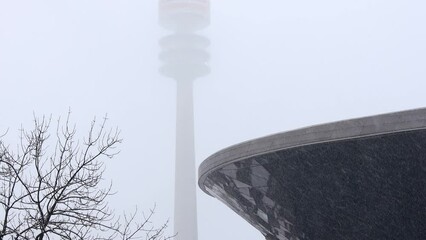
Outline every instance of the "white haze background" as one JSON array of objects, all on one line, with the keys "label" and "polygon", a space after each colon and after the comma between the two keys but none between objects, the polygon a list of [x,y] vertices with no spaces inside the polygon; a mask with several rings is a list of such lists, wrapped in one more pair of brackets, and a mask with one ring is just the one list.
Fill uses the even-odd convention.
[{"label": "white haze background", "polygon": [[[202,32],[210,38],[211,74],[194,82],[196,160],[198,164],[211,154],[225,147],[246,140],[278,132],[331,121],[421,107],[425,107],[426,71],[426,2],[421,0],[351,0],[347,1],[329,0],[318,1],[312,0],[291,1],[273,0],[211,0],[211,26]],[[168,33],[158,25],[158,2],[153,0],[96,0],[86,1],[80,0],[42,1],[0,0],[0,133],[10,129],[7,138],[14,142],[21,126],[30,127],[33,115],[52,114],[53,118],[66,115],[70,106],[73,120],[82,134],[94,116],[102,117],[108,112],[109,124],[121,128],[124,140],[120,155],[107,163],[107,179],[112,179],[117,194],[111,198],[111,205],[120,211],[132,209],[136,205],[146,210],[156,203],[157,209],[155,220],[157,225],[170,218],[169,233],[173,228],[173,200],[175,125],[175,81],[159,75],[159,38]],[[199,240],[234,239],[258,240],[263,238],[256,230],[220,202],[198,190]]]}]

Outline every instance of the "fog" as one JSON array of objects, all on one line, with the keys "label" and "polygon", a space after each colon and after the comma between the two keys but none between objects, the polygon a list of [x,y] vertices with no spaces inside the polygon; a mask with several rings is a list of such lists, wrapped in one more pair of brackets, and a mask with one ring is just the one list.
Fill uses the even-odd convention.
[{"label": "fog", "polygon": [[[298,1],[210,0],[210,25],[198,33],[209,39],[209,74],[193,80],[195,161],[197,166],[210,155],[230,145],[274,133],[327,122],[425,106],[426,72],[426,14],[426,1],[414,0]],[[160,47],[159,40],[171,33],[159,25],[158,1],[95,0],[91,1],[14,1],[0,0],[0,75],[1,91],[0,134],[8,130],[7,138],[14,142],[21,126],[30,127],[33,116],[50,115],[55,119],[72,111],[71,120],[76,123],[79,131],[85,132],[94,116],[102,117],[107,113],[109,126],[118,126],[122,131],[121,153],[115,158],[107,161],[106,179],[113,181],[113,187],[118,193],[110,198],[111,206],[120,211],[131,209],[136,205],[145,210],[156,205],[155,223],[160,224],[170,218],[168,233],[173,233],[174,174],[176,122],[176,81],[161,74]],[[198,216],[198,237],[204,240],[227,239],[262,239],[260,233],[222,203],[204,193],[197,186]]]}]

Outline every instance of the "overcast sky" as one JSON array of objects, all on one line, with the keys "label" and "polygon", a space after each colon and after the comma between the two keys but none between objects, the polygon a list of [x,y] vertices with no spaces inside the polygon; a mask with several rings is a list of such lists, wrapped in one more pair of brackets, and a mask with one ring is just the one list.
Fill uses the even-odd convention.
[{"label": "overcast sky", "polygon": [[[194,82],[196,159],[198,165],[210,155],[223,148],[242,141],[274,133],[326,122],[414,108],[424,107],[426,102],[426,1],[417,0],[306,0],[294,1],[272,0],[211,0],[211,25],[202,33],[210,39],[211,74]],[[111,205],[119,210],[130,209],[137,204],[142,210],[157,205],[156,223],[173,219],[173,198],[176,82],[160,75],[158,55],[160,51],[158,40],[168,33],[158,25],[158,2],[154,0],[90,0],[62,0],[42,1],[0,0],[0,133],[8,129],[12,140],[21,124],[29,128],[33,115],[51,114],[55,118],[63,116],[72,108],[72,119],[84,133],[94,115],[100,117],[108,113],[110,125],[121,128],[124,142],[121,146],[121,154],[107,164],[107,179],[111,179],[118,194],[112,197]],[[198,200],[199,240],[235,239],[255,240],[263,238],[257,231],[223,204],[199,191]]]}]

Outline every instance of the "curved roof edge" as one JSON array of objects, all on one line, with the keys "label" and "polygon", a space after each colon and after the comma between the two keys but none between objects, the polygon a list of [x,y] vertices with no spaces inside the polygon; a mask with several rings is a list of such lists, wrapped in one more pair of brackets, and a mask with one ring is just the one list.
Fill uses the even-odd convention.
[{"label": "curved roof edge", "polygon": [[422,129],[426,129],[426,108],[410,110],[390,113],[352,119],[312,126],[271,135],[243,142],[226,148],[220,151],[215,153],[202,162],[199,168],[199,179],[198,184],[201,189],[208,194],[203,184],[208,174],[227,164],[259,155],[286,149],[326,142],[330,142],[354,138],[360,138],[370,136]]}]

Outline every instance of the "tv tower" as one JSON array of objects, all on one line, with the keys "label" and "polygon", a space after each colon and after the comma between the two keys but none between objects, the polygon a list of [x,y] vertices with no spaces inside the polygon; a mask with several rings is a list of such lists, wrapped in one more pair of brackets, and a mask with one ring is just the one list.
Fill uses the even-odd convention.
[{"label": "tv tower", "polygon": [[208,26],[210,21],[210,7],[209,0],[159,0],[159,8],[160,24],[165,28],[173,32],[171,34],[160,39],[160,45],[162,49],[160,56],[163,64],[160,70],[165,76],[170,77],[176,80],[177,86],[176,127],[176,146],[175,179],[174,222],[174,232],[177,233],[176,240],[197,240],[198,236],[197,231],[196,179],[194,139],[193,87],[192,82],[196,79],[209,73],[209,69],[207,62],[210,56],[206,50],[209,44],[209,40],[204,36],[197,34],[198,31]]}]

